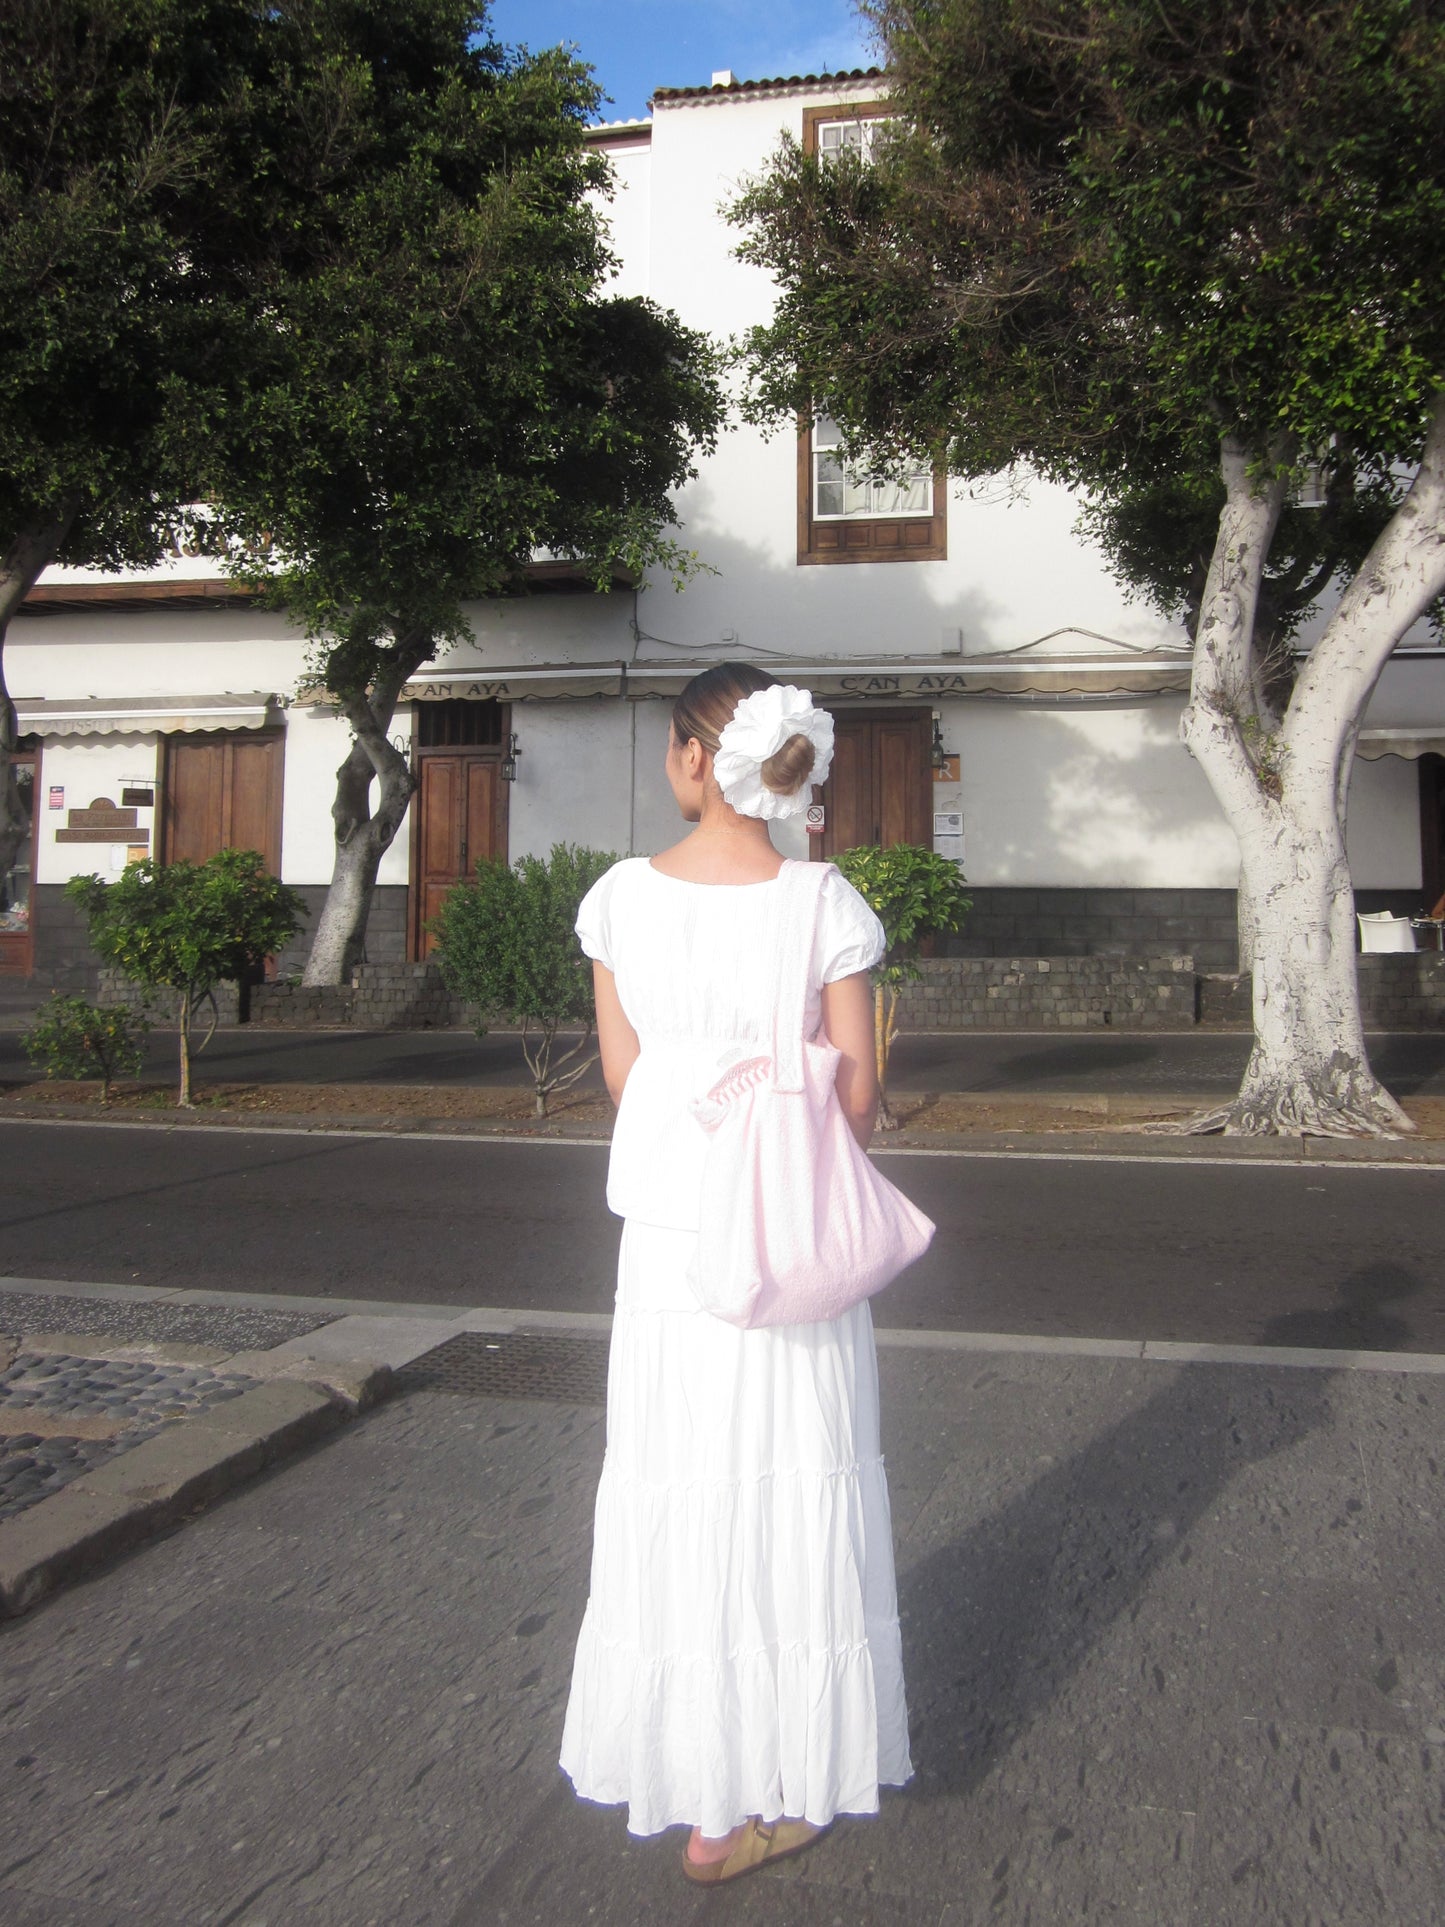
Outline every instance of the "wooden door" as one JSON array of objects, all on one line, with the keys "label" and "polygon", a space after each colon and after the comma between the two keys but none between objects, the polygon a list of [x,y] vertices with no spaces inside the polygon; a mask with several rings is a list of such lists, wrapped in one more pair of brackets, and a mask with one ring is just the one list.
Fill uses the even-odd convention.
[{"label": "wooden door", "polygon": [[1419,759],[1421,826],[1422,896],[1425,909],[1433,909],[1445,894],[1445,756],[1428,752]]},{"label": "wooden door", "polygon": [[225,848],[258,850],[273,875],[280,875],[284,740],[282,732],[237,732],[175,734],[167,737],[161,802],[162,852],[165,861],[188,860],[199,864]]},{"label": "wooden door", "polygon": [[471,875],[478,860],[506,855],[506,787],[501,778],[501,750],[426,750],[418,752],[418,784],[413,845],[412,952],[417,959],[429,955],[434,942],[426,927],[437,913],[447,892],[459,881]]},{"label": "wooden door", "polygon": [[810,840],[822,858],[831,859],[840,851],[861,845],[890,845],[905,842],[931,847],[931,712],[924,709],[854,714],[842,713],[835,715],[835,753],[829,780],[819,794],[825,808],[824,835]]}]

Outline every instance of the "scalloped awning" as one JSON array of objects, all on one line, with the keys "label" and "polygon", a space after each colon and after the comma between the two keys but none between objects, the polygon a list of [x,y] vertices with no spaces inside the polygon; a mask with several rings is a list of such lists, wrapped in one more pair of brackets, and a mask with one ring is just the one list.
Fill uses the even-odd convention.
[{"label": "scalloped awning", "polygon": [[1445,754],[1445,728],[1424,726],[1415,728],[1379,728],[1362,730],[1357,743],[1356,756],[1365,760],[1379,760],[1391,755],[1415,761],[1427,754]]},{"label": "scalloped awning", "polygon": [[196,696],[15,699],[19,733],[51,737],[257,729],[277,725],[283,720],[277,696],[270,693],[227,694]]}]

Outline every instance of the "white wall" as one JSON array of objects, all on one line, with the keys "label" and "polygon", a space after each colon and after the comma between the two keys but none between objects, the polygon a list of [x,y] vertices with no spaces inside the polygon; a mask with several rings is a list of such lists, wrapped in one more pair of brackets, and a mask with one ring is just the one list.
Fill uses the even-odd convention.
[{"label": "white wall", "polygon": [[6,641],[7,677],[14,697],[49,698],[269,693],[288,698],[302,674],[305,654],[304,637],[283,615],[257,611],[216,609],[157,613],[107,611],[89,615],[57,614],[12,622]]},{"label": "white wall", "polygon": [[[1203,777],[1176,738],[1181,699],[1169,696],[1131,707],[1061,710],[982,702],[945,704],[941,714],[945,746],[960,755],[958,798],[965,820],[965,875],[976,884],[1076,887],[1234,888],[1238,872],[1238,845],[1214,804]],[[938,808],[953,807],[948,786],[939,785]]]},{"label": "white wall", "polygon": [[1411,760],[1390,756],[1374,761],[1356,758],[1349,793],[1347,827],[1347,851],[1353,885],[1358,889],[1419,889],[1422,883],[1422,864],[1418,764]]},{"label": "white wall", "polygon": [[555,843],[565,842],[627,854],[629,836],[628,788],[631,756],[629,707],[619,702],[576,701],[514,705],[511,716],[519,747],[517,780],[512,784],[508,805],[510,857],[547,854]]},{"label": "white wall", "polygon": [[[641,598],[642,627],[703,654],[735,646],[817,654],[938,653],[945,630],[963,630],[966,651],[1013,648],[1060,628],[1092,630],[1138,645],[1179,639],[1178,631],[1140,606],[1129,607],[1095,551],[1071,534],[1077,508],[1066,491],[1035,481],[1016,502],[998,485],[950,489],[947,561],[798,567],[796,557],[796,439],[788,428],[767,439],[757,430],[733,425],[679,501],[685,537],[718,573],[695,579],[680,597],[655,588]],[[725,337],[768,317],[775,299],[767,276],[735,258],[740,233],[723,219],[721,208],[766,161],[785,128],[800,136],[804,109],[825,97],[800,92],[795,95],[672,103],[655,113],[651,163],[650,290],[691,324]]]},{"label": "white wall", "polygon": [[610,230],[612,247],[619,260],[618,270],[606,286],[606,293],[627,297],[648,294],[651,262],[650,146],[646,143],[601,140],[595,144],[606,154],[613,171],[613,195],[595,199]]},{"label": "white wall", "polygon": [[[57,843],[56,832],[66,826],[70,809],[85,808],[102,799],[118,806],[127,780],[154,783],[158,764],[158,737],[151,735],[52,738],[43,744],[36,812],[36,864],[34,878],[37,885],[59,885],[78,875],[99,874],[106,878],[124,868],[127,839],[124,831],[106,843]],[[150,830],[149,853],[154,857],[158,811],[137,809],[137,828]],[[57,811],[49,808],[49,791],[58,785],[64,788],[64,806]]]},{"label": "white wall", "polygon": [[[342,719],[299,704],[290,708],[286,719],[282,853],[282,880],[292,885],[325,885],[331,881],[334,858],[333,826],[330,812],[335,790],[336,771],[348,753],[352,739],[349,727]],[[410,819],[409,814],[379,866],[378,882],[383,885],[405,885],[409,872]],[[396,745],[409,754],[412,722],[407,708],[395,717],[390,734]],[[379,793],[374,782],[370,796],[374,807]]]}]

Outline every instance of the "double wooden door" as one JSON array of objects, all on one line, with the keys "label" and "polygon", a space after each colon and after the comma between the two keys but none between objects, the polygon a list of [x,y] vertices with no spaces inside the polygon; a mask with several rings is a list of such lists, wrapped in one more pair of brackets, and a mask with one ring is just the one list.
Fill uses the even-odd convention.
[{"label": "double wooden door", "polygon": [[830,777],[818,795],[825,808],[824,833],[809,840],[820,857],[829,860],[844,850],[862,845],[891,845],[904,842],[932,846],[931,710],[909,710],[855,713],[835,712],[835,750]]},{"label": "double wooden door", "polygon": [[199,864],[226,848],[259,851],[272,875],[280,875],[283,786],[284,733],[278,731],[238,731],[167,735],[161,801],[161,855],[165,861],[188,860]]},{"label": "double wooden door", "polygon": [[450,888],[472,874],[477,860],[506,855],[506,786],[501,777],[501,748],[488,749],[425,749],[417,753],[418,789],[415,800],[411,949],[414,958],[426,958],[434,942],[426,928]]}]

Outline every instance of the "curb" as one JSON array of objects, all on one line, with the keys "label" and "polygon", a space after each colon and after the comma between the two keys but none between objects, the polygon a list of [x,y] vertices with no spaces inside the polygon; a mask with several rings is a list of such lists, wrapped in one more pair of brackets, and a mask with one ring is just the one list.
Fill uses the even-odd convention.
[{"label": "curb", "polygon": [[223,1366],[257,1382],[238,1397],[180,1422],[85,1474],[0,1525],[0,1618],[18,1617],[98,1565],[160,1533],[337,1429],[388,1395],[395,1381],[391,1364],[368,1358],[316,1357],[304,1348],[318,1333],[267,1352],[226,1353],[218,1348],[185,1344],[108,1341],[102,1337],[38,1332],[23,1334],[25,1348],[63,1351],[77,1357],[146,1359],[150,1362]]},{"label": "curb", "polygon": [[[1129,1123],[1112,1129],[1031,1131],[1006,1128],[972,1132],[910,1132],[906,1128],[873,1141],[872,1152],[887,1155],[1086,1158],[1149,1162],[1317,1164],[1332,1163],[1421,1168],[1445,1167],[1445,1139],[1400,1138],[1388,1140],[1305,1137],[1184,1136]],[[442,1138],[461,1143],[500,1143],[604,1146],[611,1140],[609,1127],[580,1123],[489,1126],[486,1121],[320,1113],[240,1113],[96,1116],[96,1107],[57,1105],[0,1108],[0,1126],[9,1120],[101,1129],[176,1132],[195,1131],[368,1138]]]}]

